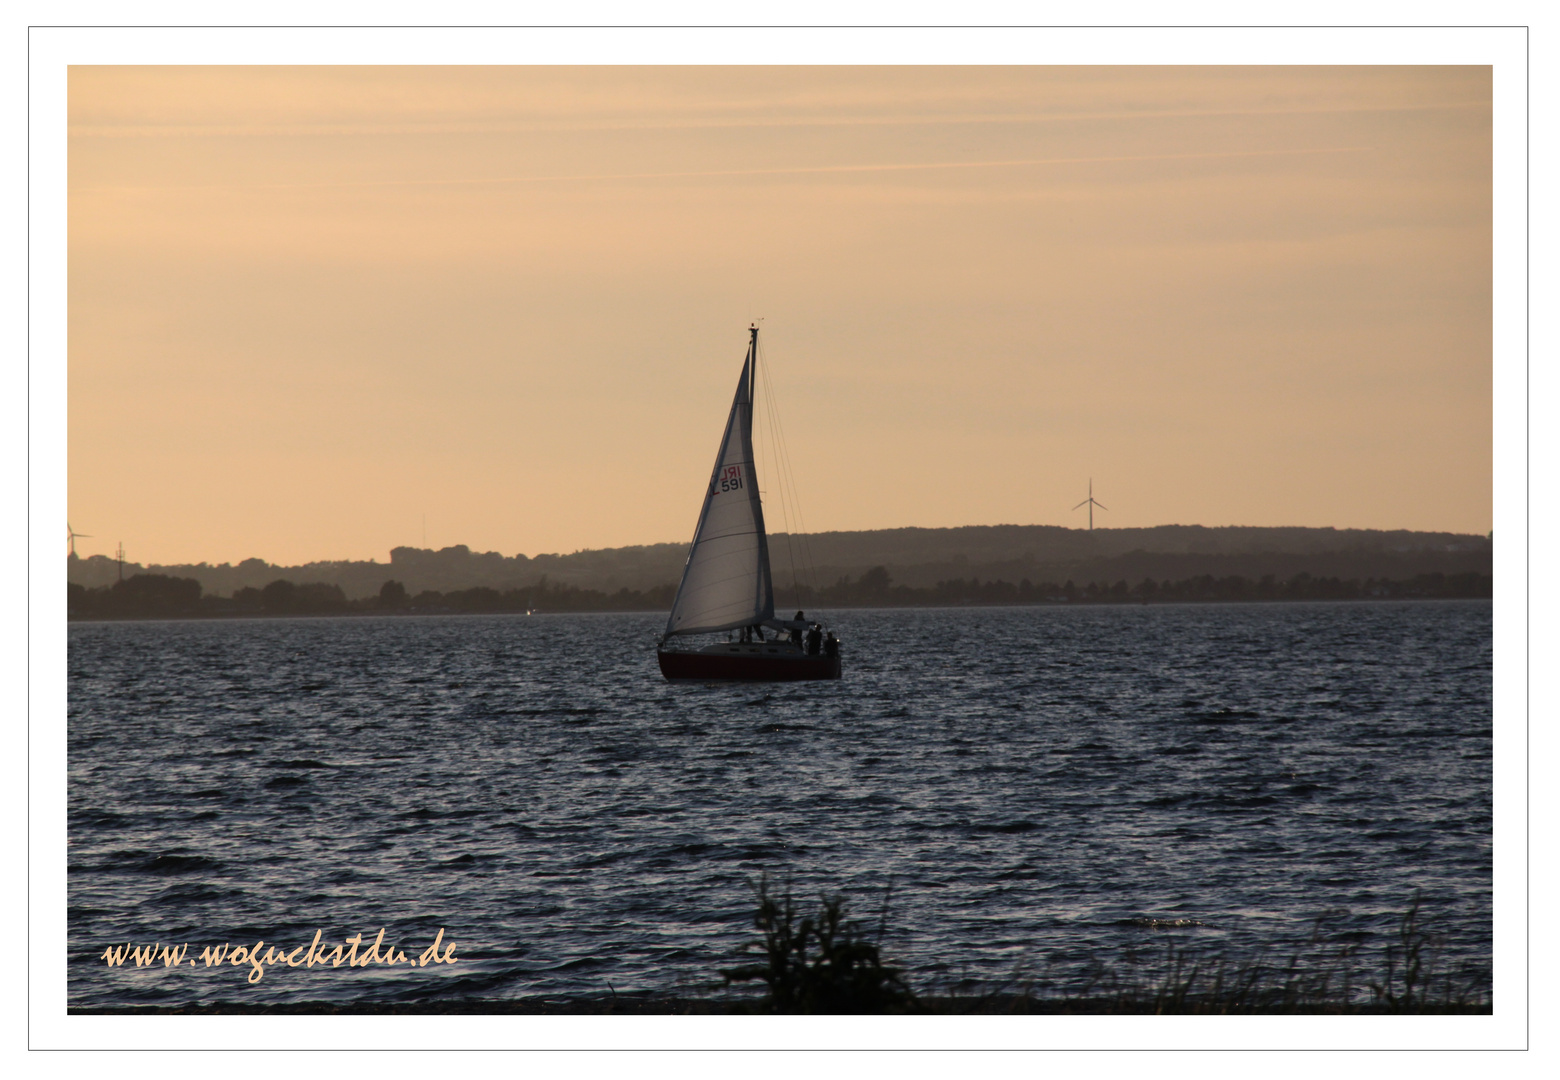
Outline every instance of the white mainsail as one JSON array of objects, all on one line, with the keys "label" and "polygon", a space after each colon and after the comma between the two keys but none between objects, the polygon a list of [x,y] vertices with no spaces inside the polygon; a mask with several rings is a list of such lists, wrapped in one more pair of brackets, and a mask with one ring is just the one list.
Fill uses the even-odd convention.
[{"label": "white mainsail", "polygon": [[752,431],[753,388],[757,358],[757,327],[751,328],[749,348],[681,581],[666,627],[667,636],[720,631],[763,623],[774,617],[773,585],[760,497],[753,466]]}]

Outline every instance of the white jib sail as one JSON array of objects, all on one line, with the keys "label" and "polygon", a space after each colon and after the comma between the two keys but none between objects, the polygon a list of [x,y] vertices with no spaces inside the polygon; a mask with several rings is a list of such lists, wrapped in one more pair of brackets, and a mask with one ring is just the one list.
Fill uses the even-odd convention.
[{"label": "white jib sail", "polygon": [[753,384],[756,361],[756,335],[754,331],[677,595],[667,622],[666,636],[721,631],[760,623],[773,618],[774,606],[770,563],[759,492],[753,466],[752,431]]}]

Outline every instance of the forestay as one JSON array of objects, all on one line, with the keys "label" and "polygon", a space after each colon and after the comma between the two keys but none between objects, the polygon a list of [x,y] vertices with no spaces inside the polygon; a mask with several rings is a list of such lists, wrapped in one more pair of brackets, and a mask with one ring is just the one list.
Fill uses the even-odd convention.
[{"label": "forestay", "polygon": [[774,617],[773,587],[760,498],[753,466],[752,417],[757,331],[752,329],[749,349],[681,581],[666,627],[666,636],[720,631],[762,623]]}]

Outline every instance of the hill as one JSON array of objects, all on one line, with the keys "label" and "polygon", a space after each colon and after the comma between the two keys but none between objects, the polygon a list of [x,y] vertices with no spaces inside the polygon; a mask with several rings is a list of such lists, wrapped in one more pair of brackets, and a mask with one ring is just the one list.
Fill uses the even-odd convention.
[{"label": "hill", "polygon": [[[882,566],[895,584],[925,589],[946,580],[1092,582],[1179,580],[1200,576],[1287,579],[1304,572],[1314,577],[1410,579],[1423,574],[1492,573],[1492,538],[1470,534],[1316,528],[1211,527],[1172,525],[1138,529],[1072,529],[1054,526],[997,525],[938,529],[912,528],[811,534],[793,538],[781,532],[769,538],[775,578],[783,598],[794,568],[798,580],[825,587]],[[285,567],[252,557],[237,564],[124,565],[124,576],[147,573],[197,580],[206,595],[229,596],[243,588],[261,589],[276,580],[337,586],[349,601],[377,595],[386,581],[398,581],[412,594],[484,587],[501,590],[530,588],[542,583],[611,594],[623,589],[646,592],[678,582],[688,547],[684,542],[528,556],[472,552],[465,544],[434,550],[397,546],[387,561],[325,561]],[[68,559],[68,581],[91,588],[113,584],[120,577],[117,562],[105,556]]]}]

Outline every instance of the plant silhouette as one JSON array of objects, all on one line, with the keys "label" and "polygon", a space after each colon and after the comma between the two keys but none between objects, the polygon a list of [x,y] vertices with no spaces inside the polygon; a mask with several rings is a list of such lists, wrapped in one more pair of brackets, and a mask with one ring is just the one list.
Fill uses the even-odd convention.
[{"label": "plant silhouette", "polygon": [[817,915],[801,917],[788,889],[779,900],[770,895],[767,877],[752,885],[757,903],[753,925],[763,934],[762,945],[750,944],[748,950],[761,949],[765,961],[721,971],[727,982],[759,980],[770,988],[761,1009],[778,1013],[832,1013],[865,1014],[911,1011],[918,1002],[897,968],[883,964],[878,943],[866,939],[857,925],[846,918],[843,896],[821,896]]}]

